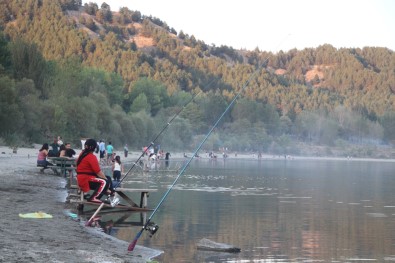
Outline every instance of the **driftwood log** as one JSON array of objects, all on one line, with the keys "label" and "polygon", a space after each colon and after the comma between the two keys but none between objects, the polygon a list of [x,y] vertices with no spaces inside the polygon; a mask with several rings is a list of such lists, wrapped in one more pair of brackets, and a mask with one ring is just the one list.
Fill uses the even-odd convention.
[{"label": "driftwood log", "polygon": [[205,238],[202,238],[197,244],[197,249],[200,250],[212,251],[223,252],[234,253],[238,253],[242,250],[241,249],[228,244],[220,243],[215,242]]}]

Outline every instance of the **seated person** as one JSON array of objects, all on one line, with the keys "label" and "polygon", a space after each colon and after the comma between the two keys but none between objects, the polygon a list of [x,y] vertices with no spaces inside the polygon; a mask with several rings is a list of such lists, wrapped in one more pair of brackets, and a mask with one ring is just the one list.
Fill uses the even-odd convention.
[{"label": "seated person", "polygon": [[71,143],[65,143],[66,149],[66,156],[70,158],[73,158],[76,153],[71,147]]},{"label": "seated person", "polygon": [[59,148],[59,157],[67,157],[66,154],[66,147],[63,143]]},{"label": "seated person", "polygon": [[[71,150],[71,144],[69,143],[64,143],[66,144],[62,144],[60,147],[59,157],[69,158],[73,158],[76,153],[72,148]],[[70,164],[66,164],[65,167],[71,167],[71,165]],[[73,174],[72,170],[69,170],[69,174],[71,175]]]},{"label": "seated person", "polygon": [[62,144],[60,147],[59,153],[59,157],[64,157],[73,158],[76,153],[71,147],[71,144],[69,143],[65,143],[66,144]]},{"label": "seated person", "polygon": [[52,166],[52,163],[48,162],[47,159],[49,146],[48,143],[44,143],[39,151],[37,159],[37,166],[44,167],[39,171],[44,172],[44,169],[48,168],[48,166]]},{"label": "seated person", "polygon": [[[102,203],[100,199],[104,194],[113,194],[112,182],[110,177],[106,177],[104,173],[101,170],[97,157],[92,153],[96,150],[97,142],[93,139],[88,139],[85,143],[85,149],[82,151],[77,160],[77,180],[79,188],[85,193],[89,192],[91,190],[95,191],[88,200],[92,202]],[[107,193],[108,189],[110,189],[111,193]]]}]

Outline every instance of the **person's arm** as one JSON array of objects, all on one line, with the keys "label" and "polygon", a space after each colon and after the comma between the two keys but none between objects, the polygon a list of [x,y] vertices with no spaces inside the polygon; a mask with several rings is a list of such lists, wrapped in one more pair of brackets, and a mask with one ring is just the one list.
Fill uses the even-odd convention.
[{"label": "person's arm", "polygon": [[89,154],[84,158],[89,158],[88,160],[90,164],[91,168],[96,174],[98,177],[106,180],[107,179],[105,175],[100,168],[99,162],[94,154]]},{"label": "person's arm", "polygon": [[102,171],[99,171],[97,174],[97,176],[103,179],[107,179],[105,175]]}]

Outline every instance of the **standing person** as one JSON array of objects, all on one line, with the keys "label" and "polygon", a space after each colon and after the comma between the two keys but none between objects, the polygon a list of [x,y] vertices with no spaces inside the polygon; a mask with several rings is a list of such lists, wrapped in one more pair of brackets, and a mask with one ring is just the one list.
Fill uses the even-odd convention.
[{"label": "standing person", "polygon": [[124,171],[123,168],[123,164],[122,166],[121,160],[119,155],[117,155],[114,160],[113,163],[112,167],[113,175],[113,180],[119,182],[120,182],[121,176]]},{"label": "standing person", "polygon": [[91,190],[95,190],[91,196],[88,200],[92,202],[102,203],[100,199],[104,194],[108,194],[107,190],[110,189],[112,194],[113,192],[111,178],[105,176],[100,167],[97,157],[93,153],[96,147],[97,143],[94,139],[87,139],[85,143],[85,149],[82,151],[77,160],[77,180],[79,188],[85,193],[89,192]]},{"label": "standing person", "polygon": [[39,171],[43,173],[46,168],[48,168],[48,166],[52,166],[53,164],[47,161],[47,159],[49,147],[48,143],[44,143],[39,151],[37,159],[37,166],[44,167]]},{"label": "standing person", "polygon": [[103,164],[104,164],[105,160],[104,157],[105,159],[105,142],[104,144],[103,140],[100,140],[99,146],[100,158],[100,163]]},{"label": "standing person", "polygon": [[110,165],[113,157],[112,154],[113,156],[113,147],[111,143],[111,142],[110,140],[106,148],[107,156],[107,165]]},{"label": "standing person", "polygon": [[63,141],[61,136],[58,136],[57,143],[59,147],[62,145],[63,145]]},{"label": "standing person", "polygon": [[152,146],[148,149],[149,153],[150,156],[154,154],[155,153],[154,148],[153,146]]},{"label": "standing person", "polygon": [[167,169],[169,165],[169,159],[171,155],[170,152],[166,152],[165,157],[165,163]]},{"label": "standing person", "polygon": [[84,150],[84,146],[86,141],[86,138],[81,138],[81,149]]},{"label": "standing person", "polygon": [[124,155],[126,159],[128,155],[128,146],[129,145],[125,144],[124,149]]},{"label": "standing person", "polygon": [[48,157],[58,157],[59,155],[59,146],[57,140],[58,139],[54,139],[53,143],[50,145],[52,149],[48,151]]},{"label": "standing person", "polygon": [[143,147],[143,153],[146,157],[148,154],[148,147]]}]

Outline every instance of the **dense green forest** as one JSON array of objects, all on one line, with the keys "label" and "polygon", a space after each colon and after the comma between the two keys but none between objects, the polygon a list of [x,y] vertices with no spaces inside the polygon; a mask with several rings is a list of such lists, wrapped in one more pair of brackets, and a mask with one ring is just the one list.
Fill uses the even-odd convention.
[{"label": "dense green forest", "polygon": [[162,147],[173,150],[192,150],[256,70],[259,72],[249,82],[242,96],[223,120],[205,145],[204,150],[218,150],[221,146],[236,151],[262,151],[279,154],[287,153],[298,154],[297,142],[331,147],[353,145],[393,145],[395,137],[395,53],[386,47],[345,48],[337,49],[328,44],[313,48],[275,53],[256,50],[236,50],[231,47],[209,45],[182,31],[178,32],[158,18],[144,16],[138,11],[124,7],[114,12],[108,4],[99,5],[92,3],[82,5],[80,0],[12,0],[0,2],[0,135],[3,142],[11,146],[18,146],[50,141],[59,134],[67,141],[78,142],[80,138],[90,137],[112,141],[116,148],[128,143],[134,149],[139,149],[151,140],[194,94],[200,93],[181,113],[159,140]]}]

